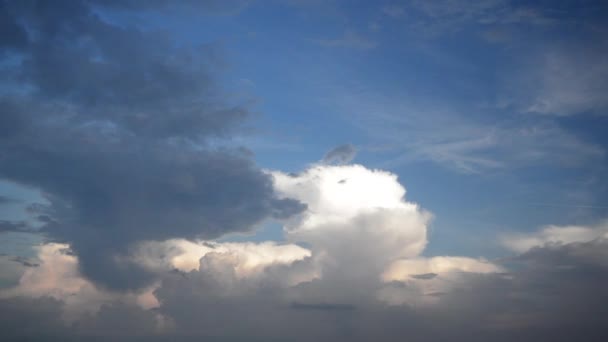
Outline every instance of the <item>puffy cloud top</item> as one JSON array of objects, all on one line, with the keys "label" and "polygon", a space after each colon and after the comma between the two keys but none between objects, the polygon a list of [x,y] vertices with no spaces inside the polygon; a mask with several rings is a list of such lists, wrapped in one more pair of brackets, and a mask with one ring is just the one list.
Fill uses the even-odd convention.
[{"label": "puffy cloud top", "polygon": [[290,175],[279,172],[272,173],[277,193],[285,197],[295,199],[307,205],[307,210],[287,222],[285,227],[288,240],[309,244],[315,256],[324,256],[330,264],[339,265],[342,273],[350,269],[354,272],[361,273],[371,272],[376,275],[390,262],[399,258],[418,256],[427,244],[427,225],[432,216],[419,208],[417,204],[405,201],[406,190],[398,181],[396,175],[384,171],[368,169],[360,165],[316,165],[297,175]]}]

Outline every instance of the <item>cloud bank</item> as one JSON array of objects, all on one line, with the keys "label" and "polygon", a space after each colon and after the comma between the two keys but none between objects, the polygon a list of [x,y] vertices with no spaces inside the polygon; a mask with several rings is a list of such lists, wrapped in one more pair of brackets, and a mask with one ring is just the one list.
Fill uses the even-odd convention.
[{"label": "cloud bank", "polygon": [[[608,273],[605,260],[606,242],[601,234],[578,235],[578,239],[546,244],[571,231],[572,227],[551,227],[519,239],[528,247],[523,252],[501,262],[454,256],[423,257],[431,214],[405,199],[406,191],[394,174],[357,165],[314,165],[296,175],[269,171],[278,198],[292,198],[306,205],[306,210],[284,221],[285,242],[218,242],[210,240],[171,239],[162,241],[141,241],[118,261],[136,265],[155,276],[156,282],[147,288],[125,291],[107,290],[82,276],[79,256],[71,253],[67,245],[50,244],[39,247],[38,267],[24,267],[17,286],[2,292],[1,309],[25,320],[45,320],[33,330],[41,335],[98,336],[105,338],[151,338],[180,340],[285,339],[300,341],[345,339],[363,341],[373,337],[385,341],[438,339],[475,340],[520,338],[524,340],[551,337],[558,341],[584,334],[593,342],[606,336],[599,321],[603,309],[600,304],[608,295],[601,284]],[[600,227],[578,227],[587,231],[604,231]],[[12,329],[13,336],[23,336],[24,332]]]}]

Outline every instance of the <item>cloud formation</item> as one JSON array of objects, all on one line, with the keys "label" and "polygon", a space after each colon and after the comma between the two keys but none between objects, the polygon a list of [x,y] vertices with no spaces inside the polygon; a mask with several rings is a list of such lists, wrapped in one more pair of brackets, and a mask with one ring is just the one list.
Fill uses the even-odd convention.
[{"label": "cloud formation", "polygon": [[[298,341],[348,339],[362,342],[372,337],[385,341],[400,341],[405,336],[414,341],[448,338],[457,341],[508,341],[514,338],[525,341],[544,339],[564,341],[583,335],[587,341],[602,341],[608,334],[602,323],[603,305],[608,297],[604,284],[608,275],[605,239],[538,247],[510,259],[509,263],[517,266],[507,271],[482,261],[463,258],[416,258],[400,262],[409,272],[382,284],[377,292],[359,291],[357,287],[370,285],[363,282],[338,282],[336,277],[324,273],[292,284],[280,281],[290,272],[300,273],[311,259],[300,247],[243,244],[196,243],[176,240],[164,242],[165,248],[181,247],[169,260],[183,270],[163,272],[162,281],[152,292],[136,294],[113,294],[96,292],[87,286],[74,286],[85,280],[74,277],[78,269],[73,264],[76,257],[57,253],[64,246],[48,246],[41,249],[41,267],[28,269],[29,275],[22,277],[20,297],[2,295],[0,310],[7,319],[2,321],[3,337],[28,337],[43,341],[47,336],[81,338],[94,335],[103,340],[138,339],[189,341],[204,338],[212,341],[286,339]],[[196,260],[195,252],[205,251],[198,267],[194,269],[183,259]],[[251,263],[256,264],[246,276],[240,276],[239,268]],[[54,268],[71,273],[56,273],[59,277],[40,277]],[[61,282],[49,287],[48,281],[38,285],[35,279],[54,279]],[[278,255],[274,263],[259,255]],[[158,245],[153,250],[163,251]]]},{"label": "cloud formation", "polygon": [[608,238],[608,222],[605,221],[595,226],[561,226],[549,225],[534,233],[524,233],[503,235],[502,244],[506,247],[515,252],[522,253],[538,247],[566,245],[566,244],[586,242],[598,239],[604,239]]},{"label": "cloud formation", "polygon": [[326,153],[323,158],[322,162],[326,164],[334,164],[341,165],[350,163],[355,157],[357,152],[356,148],[350,144],[340,145],[335,147]]},{"label": "cloud formation", "polygon": [[541,58],[539,70],[531,71],[532,80],[527,77],[526,81],[531,82],[536,86],[532,91],[533,97],[530,105],[527,109],[529,112],[548,115],[564,116],[586,114],[603,114],[608,107],[608,102],[603,94],[608,84],[608,64],[604,58],[608,50],[606,43],[600,37],[595,44],[581,44],[574,43],[559,47],[555,47],[545,52]]},{"label": "cloud formation", "polygon": [[[98,14],[96,4],[86,1],[53,2],[26,1],[22,2],[3,2],[1,10],[14,31],[23,33],[20,42],[12,36],[6,38],[2,66],[6,72],[1,82],[8,90],[0,101],[2,126],[0,169],[0,177],[24,185],[40,189],[51,205],[35,207],[36,215],[43,224],[42,230],[55,240],[67,243],[80,260],[79,265],[84,275],[98,283],[111,288],[135,288],[147,286],[153,281],[152,276],[134,264],[117,264],[116,258],[125,253],[133,243],[144,240],[163,240],[171,238],[214,238],[228,232],[247,231],[269,217],[284,218],[303,209],[300,204],[292,200],[275,198],[270,177],[256,167],[245,150],[221,147],[221,139],[236,128],[247,116],[248,108],[225,95],[215,79],[216,52],[214,46],[200,47],[177,46],[161,32],[140,29],[136,26],[121,26]],[[15,229],[15,225],[4,223],[5,229]]]},{"label": "cloud formation", "polygon": [[[485,291],[486,282],[505,282],[504,268],[482,259],[444,256],[428,258],[420,256],[427,242],[426,232],[431,215],[405,199],[405,190],[394,174],[357,165],[314,165],[298,174],[270,173],[277,195],[296,199],[307,205],[305,211],[285,221],[285,237],[290,242],[282,244],[271,242],[251,243],[173,240],[139,242],[121,261],[128,261],[155,275],[158,281],[146,289],[135,291],[106,291],[79,275],[79,257],[69,253],[66,245],[44,245],[39,250],[40,267],[25,270],[17,287],[3,292],[3,305],[14,305],[16,298],[38,298],[41,302],[47,297],[55,298],[53,304],[77,336],[84,336],[104,327],[123,324],[111,318],[120,317],[143,325],[141,334],[188,340],[191,336],[208,337],[219,336],[269,338],[288,338],[298,340],[329,340],[349,336],[355,340],[364,339],[386,329],[380,336],[383,340],[397,339],[401,330],[395,319],[457,319],[447,306],[463,288],[478,286]],[[422,336],[432,332],[431,325],[418,327],[414,324],[406,328]],[[455,333],[467,334],[471,326],[451,326]],[[330,319],[344,322],[337,326],[325,320]]]},{"label": "cloud formation", "polygon": [[[217,44],[192,45],[187,41],[174,42],[165,31],[127,19],[115,20],[116,11],[127,18],[179,11],[223,14],[239,12],[249,1],[78,1],[0,1],[0,178],[40,191],[47,202],[28,207],[33,220],[20,222],[0,220],[0,233],[39,229],[47,239],[31,258],[0,255],[0,340],[212,341],[404,341],[540,341],[608,341],[605,325],[608,275],[608,229],[605,222],[592,226],[546,226],[533,233],[499,236],[509,255],[497,260],[459,256],[427,255],[433,214],[414,202],[395,173],[351,163],[356,151],[352,145],[337,146],[316,163],[297,173],[258,169],[247,149],[234,147],[233,137],[250,114],[250,107],[224,89],[217,76],[225,61]],[[440,106],[414,106],[414,102],[395,103],[353,92],[340,96],[353,120],[402,150],[404,158],[431,160],[467,173],[547,161],[574,164],[601,159],[604,150],[577,138],[553,122],[492,122],[457,116],[457,107],[443,112]],[[554,18],[529,6],[512,6],[505,0],[488,0],[468,7],[453,1],[395,3],[375,9],[394,19],[387,26],[403,22],[437,33],[490,26],[554,25]],[[600,95],[605,71],[600,67],[590,74],[577,63],[580,57],[564,57],[549,65],[546,85],[529,94],[540,113],[568,115],[606,106]],[[283,241],[270,241],[230,242],[217,239],[230,232],[251,232],[269,219],[283,225]],[[342,38],[315,41],[322,46],[368,50],[379,45],[349,30]],[[554,87],[553,81],[571,80],[576,89]],[[375,123],[358,118],[364,111]],[[0,195],[0,206],[10,200]]]},{"label": "cloud formation", "polygon": [[380,272],[386,263],[397,259],[416,256],[423,250],[427,242],[426,231],[431,215],[419,208],[416,204],[404,200],[405,190],[399,183],[394,174],[378,170],[370,170],[360,165],[328,166],[314,166],[297,175],[290,175],[278,172],[273,173],[275,187],[280,195],[298,200],[307,205],[307,210],[287,222],[285,226],[288,241],[307,243],[315,255],[323,255],[327,260],[327,268],[333,263],[338,269],[332,269],[330,273],[341,272]]}]

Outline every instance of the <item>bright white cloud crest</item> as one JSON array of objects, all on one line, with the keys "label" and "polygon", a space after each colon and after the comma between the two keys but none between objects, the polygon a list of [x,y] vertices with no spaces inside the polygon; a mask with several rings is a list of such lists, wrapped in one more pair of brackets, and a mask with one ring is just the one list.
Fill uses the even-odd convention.
[{"label": "bright white cloud crest", "polygon": [[[431,215],[419,208],[416,204],[405,201],[405,189],[399,184],[396,175],[378,170],[370,170],[360,165],[328,166],[314,166],[298,175],[289,175],[274,171],[275,186],[278,192],[285,197],[294,198],[306,204],[309,208],[303,214],[287,222],[285,227],[288,240],[310,244],[314,254],[325,254],[339,262],[364,263],[357,266],[359,270],[363,264],[373,268],[384,266],[392,260],[416,256],[421,253],[427,242],[427,227]],[[348,266],[340,263],[340,267]]]}]

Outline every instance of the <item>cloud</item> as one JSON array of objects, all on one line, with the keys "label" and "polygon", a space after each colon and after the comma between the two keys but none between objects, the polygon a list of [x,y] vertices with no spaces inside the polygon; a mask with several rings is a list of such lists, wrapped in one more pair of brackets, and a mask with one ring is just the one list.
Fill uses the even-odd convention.
[{"label": "cloud", "polygon": [[357,309],[354,306],[346,304],[330,304],[326,303],[314,304],[304,304],[295,302],[290,307],[296,310],[310,310],[333,311],[349,311]]},{"label": "cloud", "polygon": [[404,259],[393,262],[382,274],[382,278],[386,285],[379,289],[377,295],[380,300],[390,305],[406,305],[429,306],[438,305],[440,297],[453,291],[457,284],[470,274],[498,274],[505,271],[502,267],[486,260],[463,257],[441,256],[440,257]]},{"label": "cloud", "polygon": [[12,203],[17,202],[17,200],[9,197],[0,195],[0,205]]},{"label": "cloud", "polygon": [[24,222],[16,222],[12,221],[0,220],[0,233],[5,232],[18,232],[29,231],[30,227]]},{"label": "cloud", "polygon": [[[573,231],[568,231],[579,238],[552,244],[542,243],[526,252],[506,259],[504,264],[480,259],[452,256],[422,257],[430,214],[405,199],[406,191],[394,174],[357,165],[314,165],[298,174],[271,172],[273,184],[280,196],[290,196],[306,204],[306,210],[284,222],[287,242],[240,243],[175,239],[163,241],[140,241],[123,257],[156,275],[157,283],[147,290],[117,292],[99,288],[80,274],[79,256],[70,254],[66,245],[48,244],[38,248],[39,267],[26,268],[16,287],[2,291],[0,311],[30,322],[37,319],[28,336],[69,336],[74,338],[95,335],[102,339],[164,339],[182,341],[204,338],[209,340],[274,339],[333,341],[337,339],[399,341],[405,336],[414,341],[449,338],[455,341],[518,340],[529,341],[543,339],[566,341],[583,334],[591,341],[601,341],[605,336],[601,319],[604,302],[608,296],[603,284],[608,274],[606,239],[588,237]],[[24,337],[25,331],[14,327],[6,330],[5,336]]]},{"label": "cloud", "polygon": [[232,133],[248,115],[248,108],[226,95],[215,80],[218,68],[217,49],[212,46],[195,47],[177,46],[162,32],[141,29],[134,25],[122,26],[96,14],[96,4],[86,1],[56,3],[32,2],[3,2],[2,13],[27,33],[27,43],[11,45],[10,53],[1,56],[10,72],[3,78],[2,123],[0,172],[2,178],[41,190],[50,206],[37,206],[35,215],[44,218],[42,230],[50,239],[67,243],[80,260],[79,266],[86,277],[105,287],[131,289],[148,286],[154,281],[153,276],[135,264],[117,262],[138,241],[177,238],[214,238],[228,232],[247,231],[269,217],[284,218],[303,209],[296,201],[276,198],[272,186],[272,180],[251,161],[249,152],[236,148],[222,148],[222,139]]},{"label": "cloud", "polygon": [[[223,277],[227,281],[235,281],[256,278],[267,269],[281,265],[289,265],[312,256],[309,250],[294,244],[279,244],[271,241],[257,243],[249,242],[239,243],[204,241],[193,242],[187,240],[179,239],[160,242],[149,241],[140,243],[131,256],[139,264],[155,272],[165,272],[173,270],[178,270],[186,273],[194,271],[207,272],[218,272],[214,278],[218,280]],[[299,279],[284,279],[290,283],[298,283]]]},{"label": "cloud", "polygon": [[[252,281],[264,273],[266,269],[282,265],[288,265],[309,257],[310,251],[296,245],[281,245],[273,242],[255,243],[239,243],[193,242],[185,240],[169,240],[162,242],[141,242],[128,258],[133,262],[156,274],[161,278],[175,271],[187,273],[194,271],[212,279],[222,291],[236,290],[237,284],[241,281]],[[160,305],[154,293],[159,286],[159,282],[138,291],[117,292],[98,287],[82,275],[79,268],[79,257],[70,253],[68,245],[49,243],[37,247],[36,268],[10,259],[6,261],[21,265],[22,269],[14,272],[18,277],[18,282],[15,286],[0,290],[0,298],[28,297],[33,298],[51,297],[62,302],[62,318],[67,322],[72,323],[76,321],[84,314],[97,315],[104,306],[119,302],[139,307],[143,309],[154,309]],[[280,279],[288,284],[295,284],[303,280],[296,277]]]},{"label": "cloud", "polygon": [[186,10],[195,11],[202,14],[232,14],[237,13],[249,5],[252,0],[200,0],[175,2],[163,0],[159,0],[147,1],[144,3],[135,0],[117,1],[112,0],[108,1],[92,1],[100,6],[116,9],[129,10],[154,10],[158,11],[179,10]]},{"label": "cloud", "polygon": [[435,37],[462,31],[470,27],[493,28],[502,28],[506,27],[515,28],[524,25],[528,27],[546,27],[554,24],[559,21],[555,14],[565,9],[558,6],[552,7],[545,3],[528,3],[524,4],[507,0],[488,0],[478,1],[473,4],[464,6],[460,1],[444,0],[430,2],[417,0],[409,2],[407,7],[401,14],[407,16],[410,28],[414,32],[426,37]]},{"label": "cloud", "polygon": [[[322,287],[310,287],[314,282],[291,286],[273,284],[271,275],[278,269],[266,268],[264,277],[244,278],[228,287],[219,275],[204,269],[187,272],[170,272],[165,275],[162,285],[154,293],[161,305],[154,309],[146,309],[134,302],[112,300],[101,305],[96,312],[82,314],[68,326],[63,319],[65,307],[64,301],[45,297],[30,298],[25,296],[0,299],[0,313],[10,313],[2,323],[4,338],[29,336],[33,340],[42,340],[48,335],[77,338],[94,334],[101,340],[125,339],[132,340],[139,334],[141,338],[186,341],[203,338],[211,340],[234,339],[289,339],[299,341],[327,341],[348,337],[355,341],[366,341],[372,336],[384,341],[398,341],[407,336],[414,341],[423,341],[429,338],[449,338],[455,341],[482,341],[487,340],[508,341],[515,337],[524,341],[543,339],[566,341],[582,334],[590,341],[602,341],[606,336],[602,321],[603,304],[608,296],[603,284],[608,273],[605,253],[608,249],[604,240],[547,246],[534,249],[511,260],[518,265],[507,273],[480,273],[458,272],[385,283],[377,300],[374,292],[346,303],[331,297],[321,300],[323,293],[305,293],[310,290],[328,290]],[[341,283],[341,291],[352,292],[359,282]],[[423,286],[434,281],[435,288]],[[221,266],[220,270],[231,271],[230,267]]]},{"label": "cloud", "polygon": [[423,274],[418,274],[410,275],[411,278],[418,279],[427,280],[435,278],[438,275],[435,273],[425,273]]},{"label": "cloud", "polygon": [[[314,254],[324,254],[330,259],[334,258],[342,268],[336,271],[342,272],[347,270],[344,264],[347,258],[353,262],[353,266],[358,262],[363,263],[356,268],[362,271],[369,270],[371,266],[380,267],[388,261],[398,258],[416,256],[423,250],[426,244],[426,229],[431,216],[413,203],[405,201],[405,189],[399,184],[395,175],[384,171],[367,169],[360,165],[349,165],[337,166],[324,165],[312,167],[297,175],[290,175],[279,172],[273,172],[275,188],[280,195],[298,200],[307,205],[307,210],[300,215],[288,220],[285,226],[287,237],[291,241],[309,244]],[[350,246],[360,246],[354,251]]]},{"label": "cloud", "polygon": [[396,281],[404,281],[410,278],[426,280],[432,279],[443,274],[451,272],[497,273],[503,271],[500,267],[488,261],[462,257],[446,257],[434,257],[427,259],[406,259],[397,261],[391,264],[382,276],[385,282]]},{"label": "cloud", "polygon": [[495,172],[507,169],[512,170],[530,166],[554,166],[577,167],[598,163],[605,158],[604,148],[574,134],[557,123],[549,120],[539,120],[538,116],[510,118],[506,117],[490,122],[478,119],[483,115],[506,115],[495,108],[454,105],[449,107],[419,98],[391,96],[364,87],[359,89],[337,87],[326,89],[327,101],[337,112],[348,114],[348,121],[370,138],[374,145],[362,148],[373,149],[388,156],[381,167],[391,167],[419,161],[428,161],[460,173],[471,174]]},{"label": "cloud", "polygon": [[[107,11],[164,11],[178,6],[165,0],[144,3],[80,1],[50,3],[30,2],[0,2],[0,37],[3,98],[0,102],[0,177],[41,190],[49,204],[30,207],[50,241],[38,247],[36,259],[1,257],[3,288],[0,292],[0,338],[10,340],[179,340],[404,341],[452,340],[457,341],[569,341],[583,338],[587,341],[606,341],[607,261],[606,226],[547,226],[536,233],[508,237],[506,245],[519,254],[497,261],[456,256],[424,256],[432,214],[410,200],[395,173],[350,164],[355,148],[346,144],[328,152],[323,161],[295,174],[261,170],[252,162],[250,152],[224,143],[247,117],[250,108],[224,93],[217,79],[223,59],[216,46],[175,46],[162,31],[109,21]],[[378,133],[416,159],[430,160],[468,172],[504,167],[511,162],[528,163],[555,159],[556,154],[576,162],[598,157],[603,153],[552,125],[489,125],[430,110],[403,119],[399,114],[421,109],[383,102],[377,106],[359,106],[373,115],[389,107],[391,113],[379,113],[384,128]],[[427,5],[415,2],[436,21],[466,20],[499,22],[485,13],[503,2],[486,2],[470,7],[450,1]],[[285,242],[215,242],[224,233],[249,231],[271,217],[283,222]],[[368,49],[376,45],[348,32],[343,39],[317,41],[320,45]],[[191,4],[195,10],[226,13],[225,2],[204,1]],[[12,231],[26,228],[17,222],[1,221],[0,230]],[[538,19],[533,10],[521,18]]]},{"label": "cloud", "polygon": [[322,162],[326,164],[334,164],[341,165],[350,163],[354,159],[356,155],[356,150],[354,146],[350,144],[340,145],[335,147],[326,153],[323,158]]},{"label": "cloud", "polygon": [[562,48],[554,48],[544,52],[540,62],[541,67],[536,71],[532,71],[533,79],[525,82],[535,85],[532,91],[533,97],[527,111],[540,114],[562,116],[593,113],[604,114],[608,108],[608,101],[604,95],[605,90],[608,86],[608,64],[603,57],[608,50],[605,43],[600,41],[589,45],[577,44]]},{"label": "cloud", "polygon": [[516,252],[521,253],[528,251],[534,248],[555,245],[562,245],[580,242],[589,242],[596,239],[608,238],[608,222],[603,222],[595,226],[559,226],[551,225],[544,227],[538,231],[533,233],[505,234],[502,238],[502,244],[509,249]]}]

